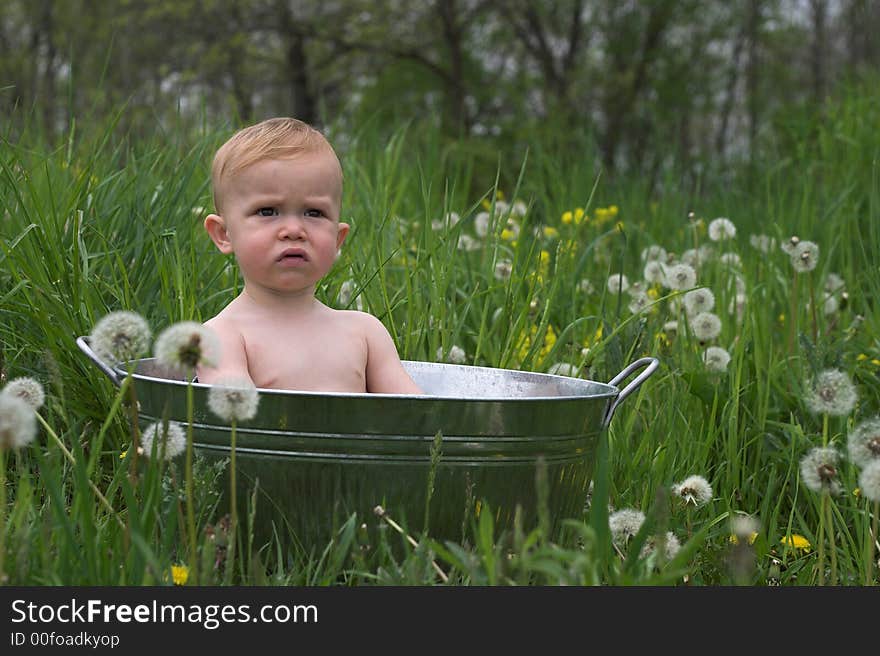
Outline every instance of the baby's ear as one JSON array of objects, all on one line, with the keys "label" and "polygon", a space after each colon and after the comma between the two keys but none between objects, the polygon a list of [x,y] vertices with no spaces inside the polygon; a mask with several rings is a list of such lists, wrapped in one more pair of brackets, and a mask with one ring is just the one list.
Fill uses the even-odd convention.
[{"label": "baby's ear", "polygon": [[[346,238],[350,230],[350,224],[341,222],[338,224],[337,243],[337,251],[340,249]],[[338,258],[338,252],[337,255]]]},{"label": "baby's ear", "polygon": [[204,226],[210,237],[218,249],[224,254],[230,254],[233,252],[232,245],[229,239],[225,224],[221,216],[214,214],[209,214],[205,219]]}]

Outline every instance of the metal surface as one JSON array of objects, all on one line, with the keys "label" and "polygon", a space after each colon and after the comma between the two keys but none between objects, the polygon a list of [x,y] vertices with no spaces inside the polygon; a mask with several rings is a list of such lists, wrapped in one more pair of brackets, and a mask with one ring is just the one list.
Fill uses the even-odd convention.
[{"label": "metal surface", "polygon": [[[268,528],[274,522],[279,533],[310,547],[323,548],[336,526],[353,512],[370,523],[372,508],[379,504],[416,536],[425,526],[425,510],[434,438],[441,433],[440,459],[435,468],[428,523],[431,536],[457,540],[475,508],[491,511],[501,529],[510,527],[518,505],[526,528],[533,526],[537,501],[535,478],[539,458],[545,463],[549,506],[554,524],[581,513],[590,482],[597,439],[622,401],[632,394],[660,365],[654,357],[634,361],[608,383],[561,376],[486,367],[410,361],[402,363],[425,395],[322,393],[261,389],[258,416],[237,426],[237,472],[243,485],[238,498],[247,498],[256,483],[261,491],[257,514],[259,525]],[[183,380],[163,370],[152,357],[108,366],[91,350],[87,338],[79,337],[76,344],[117,386],[132,370],[143,424],[167,417],[186,425],[186,387],[192,384],[194,404],[193,427],[194,449],[208,459],[227,458],[230,450],[230,427],[211,414],[206,404],[210,385]],[[639,370],[640,374],[622,389],[616,386]]]}]

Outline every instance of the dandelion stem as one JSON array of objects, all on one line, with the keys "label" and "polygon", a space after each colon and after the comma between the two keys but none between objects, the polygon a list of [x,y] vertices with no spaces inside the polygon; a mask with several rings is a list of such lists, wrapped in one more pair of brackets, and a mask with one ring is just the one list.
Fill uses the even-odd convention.
[{"label": "dandelion stem", "polygon": [[830,541],[829,550],[831,558],[831,585],[838,585],[837,568],[837,559],[835,533],[833,522],[833,514],[830,501],[830,495],[826,492],[823,499],[828,522],[827,529]]},{"label": "dandelion stem", "polygon": [[818,542],[818,583],[821,587],[825,585],[825,557],[824,540],[825,508],[828,498],[828,493],[823,490],[821,497],[821,505],[819,521]]},{"label": "dandelion stem", "polygon": [[791,356],[793,348],[797,324],[797,302],[799,282],[799,277],[797,273],[795,273],[792,287],[792,291],[790,301],[790,308],[789,327],[787,349],[787,351]]},{"label": "dandelion stem", "polygon": [[195,584],[199,582],[198,567],[198,559],[196,553],[196,535],[193,493],[193,393],[191,378],[187,388],[187,436],[185,482],[186,494],[189,552],[189,568],[193,576]]},{"label": "dandelion stem", "polygon": [[[390,517],[382,506],[376,506],[373,511],[379,518],[390,526],[407,540],[412,547],[416,548],[420,545],[416,540],[406,533],[404,529]],[[448,577],[432,558],[431,564],[433,568],[444,583],[448,582]]]},{"label": "dandelion stem", "polygon": [[227,584],[231,583],[234,566],[235,551],[237,540],[237,526],[238,522],[237,513],[236,465],[236,417],[231,418],[230,451],[230,533],[228,539],[228,556],[226,564],[226,580]]},{"label": "dandelion stem", "polygon": [[869,544],[866,550],[867,561],[866,566],[866,585],[874,585],[874,580],[873,573],[875,548],[878,538],[878,514],[880,514],[880,501],[874,501],[873,506],[873,512],[871,522],[871,529],[869,535]]},{"label": "dandelion stem", "polygon": [[818,327],[817,312],[815,298],[815,284],[813,272],[811,270],[809,273],[810,301],[812,327],[813,343],[817,345],[818,339]]}]

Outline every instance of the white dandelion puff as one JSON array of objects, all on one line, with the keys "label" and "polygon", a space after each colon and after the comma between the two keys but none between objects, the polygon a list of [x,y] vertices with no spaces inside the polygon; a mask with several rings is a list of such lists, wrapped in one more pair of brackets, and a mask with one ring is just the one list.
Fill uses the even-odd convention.
[{"label": "white dandelion puff", "polygon": [[646,263],[654,261],[665,262],[667,258],[667,251],[662,247],[658,245],[651,245],[641,251],[641,260]]},{"label": "white dandelion puff", "polygon": [[815,269],[818,263],[819,251],[818,245],[810,241],[800,241],[794,248],[790,254],[791,263],[796,272],[801,273]]},{"label": "white dandelion puff", "polygon": [[469,252],[477,250],[482,247],[482,243],[478,240],[471,236],[466,234],[461,234],[458,239],[457,246],[458,250]]},{"label": "white dandelion puff", "polygon": [[43,405],[45,401],[45,392],[43,386],[37,380],[30,377],[19,377],[9,381],[2,391],[2,393],[18,397],[34,410],[39,410]]},{"label": "white dandelion puff", "polygon": [[730,520],[731,532],[738,542],[753,542],[761,528],[760,523],[757,519],[749,515],[736,515]]},{"label": "white dandelion puff", "polygon": [[488,237],[491,216],[488,212],[482,211],[474,217],[474,229],[477,235],[482,238]]},{"label": "white dandelion puff", "polygon": [[628,541],[637,534],[645,520],[645,515],[641,511],[630,508],[617,510],[609,516],[609,527],[613,543],[620,548],[624,547]]},{"label": "white dandelion puff", "polygon": [[643,277],[645,281],[654,284],[662,284],[665,276],[664,266],[662,262],[658,260],[648,260],[645,265],[643,272]]},{"label": "white dandelion puff", "polygon": [[749,240],[750,245],[755,249],[763,253],[767,254],[776,249],[776,239],[765,234],[751,234]]},{"label": "white dandelion puff", "polygon": [[847,447],[849,458],[856,466],[864,467],[872,462],[880,460],[880,416],[875,416],[864,420],[857,424],[849,434],[847,440]]},{"label": "white dandelion puff", "polygon": [[573,377],[578,377],[579,371],[577,367],[569,363],[561,362],[552,364],[547,370],[547,373],[555,375]]},{"label": "white dandelion puff", "polygon": [[736,227],[730,219],[723,217],[718,217],[710,222],[708,226],[708,234],[710,239],[716,242],[734,238],[736,235]]},{"label": "white dandelion puff", "polygon": [[781,250],[790,256],[801,241],[799,237],[794,235],[787,240],[783,242],[780,246]]},{"label": "white dandelion puff", "polygon": [[610,275],[607,281],[607,288],[610,293],[617,294],[622,293],[627,291],[629,287],[629,281],[626,275],[622,273],[618,273]]},{"label": "white dandelion puff", "polygon": [[859,486],[862,494],[866,499],[876,502],[880,502],[880,460],[875,460],[864,467],[861,471],[859,477]]},{"label": "white dandelion puff", "polygon": [[700,312],[689,320],[689,325],[694,336],[699,342],[706,342],[717,338],[721,334],[722,324],[720,318],[715,314],[711,312]]},{"label": "white dandelion puff", "polygon": [[496,262],[494,269],[494,277],[499,280],[505,280],[509,279],[512,273],[513,263],[509,260],[503,259]]},{"label": "white dandelion puff", "polygon": [[256,415],[259,401],[259,394],[252,381],[245,379],[227,379],[213,385],[209,391],[207,400],[208,406],[213,413],[222,419],[229,421],[246,421],[251,419]]},{"label": "white dandelion puff", "polygon": [[19,396],[10,394],[0,394],[0,449],[17,449],[25,446],[32,442],[37,432],[36,414],[30,405]]},{"label": "white dandelion puff", "polygon": [[652,302],[649,296],[644,293],[633,295],[628,307],[631,314],[638,314],[647,312],[650,309]]},{"label": "white dandelion puff", "polygon": [[460,220],[460,215],[456,212],[448,212],[442,219],[434,220],[432,221],[431,226],[434,231],[438,231],[451,228],[457,224]]},{"label": "white dandelion puff", "polygon": [[213,330],[202,324],[192,321],[183,321],[172,325],[161,332],[157,338],[155,345],[155,355],[159,363],[173,370],[183,373],[190,373],[198,366],[216,366],[220,358],[220,342]]},{"label": "white dandelion puff", "polygon": [[714,309],[715,303],[715,296],[709,288],[703,287],[686,292],[683,296],[683,301],[686,312],[690,315],[696,315],[702,312],[708,312]]},{"label": "white dandelion puff", "polygon": [[592,294],[595,292],[595,288],[592,282],[588,279],[584,278],[578,283],[578,287],[580,291],[586,294]]},{"label": "white dandelion puff", "polygon": [[93,327],[90,337],[90,346],[98,357],[106,362],[119,363],[135,359],[148,351],[152,334],[147,322],[143,317],[135,312],[123,310],[112,312],[101,318]]},{"label": "white dandelion puff", "polygon": [[691,475],[683,481],[672,486],[672,493],[683,500],[686,505],[691,505],[698,507],[706,504],[712,499],[713,491],[711,486],[707,480],[702,476],[698,475]]},{"label": "white dandelion puff", "polygon": [[516,200],[511,207],[511,213],[518,216],[523,217],[527,214],[528,210],[528,206],[524,201],[520,200]]},{"label": "white dandelion puff", "polygon": [[[466,360],[466,354],[463,348],[457,345],[452,345],[446,357],[446,362],[457,364],[463,364]],[[442,347],[438,347],[436,354],[436,361],[443,361],[443,351]]]},{"label": "white dandelion puff", "polygon": [[741,269],[742,267],[742,261],[740,257],[737,253],[731,252],[727,252],[719,255],[719,262],[723,265],[734,268]]},{"label": "white dandelion puff", "polygon": [[802,481],[807,488],[815,492],[821,492],[826,491],[833,495],[839,494],[840,488],[837,465],[840,456],[835,448],[828,447],[814,447],[800,460],[800,470]]},{"label": "white dandelion puff", "polygon": [[845,290],[845,281],[841,276],[830,271],[826,276],[824,286],[825,291],[830,294],[834,294],[835,292]]},{"label": "white dandelion puff", "polygon": [[832,416],[846,416],[853,410],[858,399],[857,391],[849,375],[838,369],[827,369],[820,372],[812,382],[806,394],[805,399],[806,404],[811,411],[816,414],[826,414]]},{"label": "white dandelion puff", "polygon": [[[681,545],[679,540],[672,531],[667,531],[663,537],[663,552],[667,561],[675,557],[681,549]],[[639,555],[644,558],[659,552],[660,541],[660,535],[652,535],[647,538]]]},{"label": "white dandelion puff", "polygon": [[681,291],[691,289],[696,285],[697,279],[697,275],[693,266],[684,263],[680,263],[667,268],[665,278],[664,285],[671,290]]},{"label": "white dandelion puff", "polygon": [[720,373],[726,371],[731,357],[727,350],[718,346],[709,346],[704,352],[702,358],[705,365],[708,370],[713,372]]},{"label": "white dandelion puff", "polygon": [[155,456],[160,459],[170,460],[184,452],[186,448],[186,438],[185,431],[179,423],[174,421],[168,421],[167,428],[163,422],[155,422],[147,426],[141,434],[141,446],[146,457],[153,457],[155,447]]},{"label": "white dandelion puff", "polygon": [[823,304],[823,311],[824,315],[829,316],[833,315],[838,312],[840,304],[837,296],[828,294],[830,295],[826,295]]}]

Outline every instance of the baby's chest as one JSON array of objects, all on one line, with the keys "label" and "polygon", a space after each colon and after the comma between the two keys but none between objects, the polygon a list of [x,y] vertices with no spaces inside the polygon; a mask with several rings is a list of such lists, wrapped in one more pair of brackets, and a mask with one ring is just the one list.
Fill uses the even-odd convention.
[{"label": "baby's chest", "polygon": [[256,332],[246,337],[247,360],[251,376],[259,387],[348,391],[360,391],[365,385],[367,354],[365,342],[358,336],[348,331],[326,326],[317,331],[276,330]]}]

